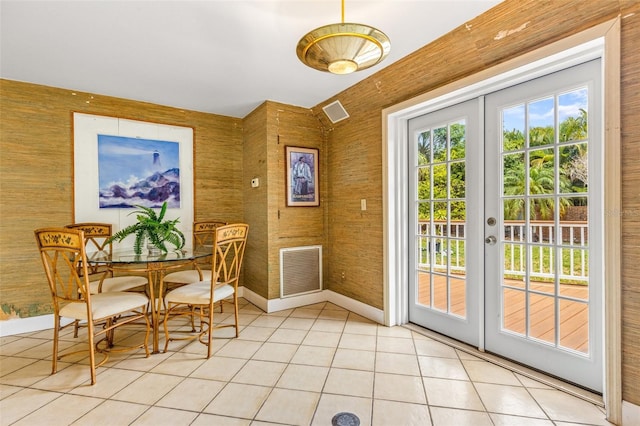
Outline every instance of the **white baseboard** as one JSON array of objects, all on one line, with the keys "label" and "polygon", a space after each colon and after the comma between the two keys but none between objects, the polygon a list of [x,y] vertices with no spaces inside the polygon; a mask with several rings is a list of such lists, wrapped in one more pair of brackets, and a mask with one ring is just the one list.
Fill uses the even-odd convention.
[{"label": "white baseboard", "polygon": [[[247,288],[239,286],[238,295],[246,299],[267,313],[275,312],[323,302],[330,302],[373,321],[380,324],[384,324],[384,312],[381,310],[335,292],[327,290],[279,299],[274,299],[268,300]],[[0,321],[0,337],[37,331],[49,329],[53,329],[53,314],[40,316]]]},{"label": "white baseboard", "polygon": [[324,290],[312,293],[303,294],[298,296],[291,296],[286,298],[272,299],[268,300],[245,287],[240,287],[238,293],[239,296],[244,298],[266,312],[269,313],[290,309],[323,302],[330,302],[380,324],[384,324],[384,312],[378,309],[330,290]]},{"label": "white baseboard", "polygon": [[241,285],[238,289],[238,296],[244,298],[264,311],[268,312],[267,300],[261,296],[247,288]]},{"label": "white baseboard", "polygon": [[[53,329],[54,325],[54,317],[52,314],[38,316],[0,321],[0,337],[3,337],[12,335],[39,331],[49,329]],[[62,319],[62,325],[70,324],[71,320],[66,320]]]},{"label": "white baseboard", "polygon": [[325,290],[328,296],[327,301],[335,304],[359,315],[369,319],[379,324],[384,324],[384,311],[338,293],[329,290]]},{"label": "white baseboard", "polygon": [[640,406],[631,403],[623,400],[622,403],[622,421],[621,426],[640,426]]},{"label": "white baseboard", "polygon": [[318,303],[326,302],[327,298],[324,290],[295,296],[292,296],[284,298],[272,299],[268,301],[268,307],[267,311],[268,313],[280,311]]},{"label": "white baseboard", "polygon": [[10,319],[11,320],[0,321],[0,337],[49,329],[53,329],[54,314],[47,314],[49,315],[44,315],[26,318]]}]

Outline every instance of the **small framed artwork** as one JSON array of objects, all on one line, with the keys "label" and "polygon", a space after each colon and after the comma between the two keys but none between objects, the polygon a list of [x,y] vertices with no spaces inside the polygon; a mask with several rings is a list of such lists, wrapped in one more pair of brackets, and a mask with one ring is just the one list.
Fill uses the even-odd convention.
[{"label": "small framed artwork", "polygon": [[287,206],[319,206],[318,166],[318,149],[287,146],[285,148]]}]

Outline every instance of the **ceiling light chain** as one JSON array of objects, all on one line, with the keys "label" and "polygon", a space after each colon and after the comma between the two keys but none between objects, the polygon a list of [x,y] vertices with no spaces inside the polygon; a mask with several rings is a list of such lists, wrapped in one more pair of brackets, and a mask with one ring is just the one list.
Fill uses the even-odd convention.
[{"label": "ceiling light chain", "polygon": [[317,70],[330,72],[336,74],[345,74],[366,69],[379,63],[390,53],[390,40],[383,32],[375,28],[362,24],[344,22],[344,0],[342,0],[342,18],[341,23],[326,25],[315,29],[305,35],[298,43],[296,51],[299,59],[306,65]]}]

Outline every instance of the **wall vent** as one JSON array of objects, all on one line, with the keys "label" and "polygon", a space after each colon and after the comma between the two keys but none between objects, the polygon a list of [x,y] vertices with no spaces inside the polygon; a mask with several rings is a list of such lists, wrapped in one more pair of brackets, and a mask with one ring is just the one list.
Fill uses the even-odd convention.
[{"label": "wall vent", "polygon": [[323,107],[323,110],[332,123],[336,123],[349,117],[349,115],[340,102],[337,100]]},{"label": "wall vent", "polygon": [[309,246],[286,248],[280,249],[280,297],[282,298],[304,294],[322,290],[322,246]]}]

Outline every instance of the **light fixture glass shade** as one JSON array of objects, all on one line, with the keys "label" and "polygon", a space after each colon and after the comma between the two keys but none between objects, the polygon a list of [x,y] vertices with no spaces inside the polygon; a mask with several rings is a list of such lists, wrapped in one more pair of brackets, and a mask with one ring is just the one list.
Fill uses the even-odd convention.
[{"label": "light fixture glass shade", "polygon": [[326,71],[338,74],[347,74],[352,72],[366,69],[379,63],[390,53],[390,40],[382,31],[366,25],[354,23],[337,23],[320,27],[306,34],[298,43],[296,51],[299,59],[308,66],[321,71]]}]

